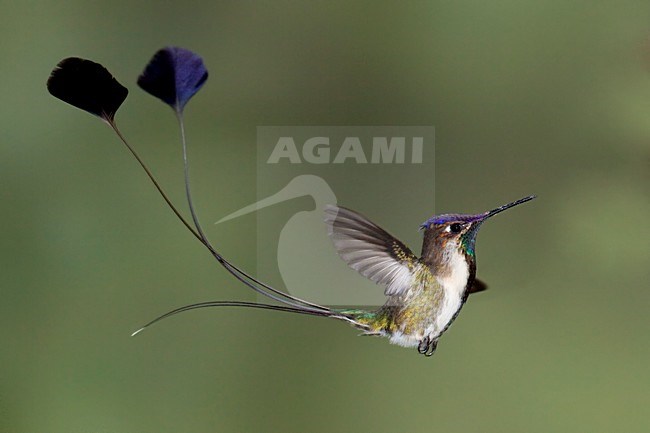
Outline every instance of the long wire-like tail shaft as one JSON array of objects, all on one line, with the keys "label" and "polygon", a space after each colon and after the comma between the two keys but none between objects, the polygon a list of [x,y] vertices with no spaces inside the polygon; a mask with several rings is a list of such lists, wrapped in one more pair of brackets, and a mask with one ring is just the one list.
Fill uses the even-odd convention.
[{"label": "long wire-like tail shaft", "polygon": [[196,309],[212,307],[241,307],[262,309],[311,315],[325,317],[335,317],[344,320],[349,320],[346,316],[332,313],[308,311],[303,309],[279,305],[264,304],[252,302],[240,301],[209,301],[183,306],[168,312],[156,318],[143,326],[130,335],[134,336],[155,323],[176,314]]},{"label": "long wire-like tail shaft", "polygon": [[179,210],[175,207],[150,170],[135,150],[127,141],[114,122],[107,122],[139,164],[169,207],[184,225],[208,250],[223,267],[239,281],[259,294],[285,305],[276,305],[239,301],[212,301],[184,306],[169,312],[155,319],[132,334],[135,335],[154,323],[175,314],[199,308],[222,306],[246,307],[297,313],[325,317],[333,317],[355,323],[352,319],[334,312],[328,308],[293,296],[274,288],[250,275],[224,258],[214,247],[207,238],[203,231],[195,210],[191,194],[189,175],[189,165],[187,155],[187,148],[182,113],[177,110],[177,116],[180,127],[183,155],[186,196],[194,227],[183,217]]}]

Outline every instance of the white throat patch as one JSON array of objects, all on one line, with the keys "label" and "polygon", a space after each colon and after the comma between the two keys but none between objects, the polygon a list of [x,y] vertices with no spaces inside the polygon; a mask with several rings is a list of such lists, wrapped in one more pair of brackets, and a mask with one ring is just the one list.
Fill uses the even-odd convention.
[{"label": "white throat patch", "polygon": [[448,263],[450,274],[444,277],[438,277],[438,281],[442,285],[444,292],[444,299],[438,316],[436,320],[436,331],[441,332],[445,329],[456,313],[462,304],[462,295],[467,283],[469,276],[469,267],[463,255],[457,251],[455,251],[449,255]]}]

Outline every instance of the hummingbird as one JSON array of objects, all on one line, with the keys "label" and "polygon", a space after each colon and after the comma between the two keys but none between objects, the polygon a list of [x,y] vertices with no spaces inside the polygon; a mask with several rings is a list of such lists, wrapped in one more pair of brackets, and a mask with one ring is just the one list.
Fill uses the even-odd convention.
[{"label": "hummingbird", "polygon": [[476,263],[475,244],[479,229],[487,219],[507,209],[532,200],[536,196],[529,196],[480,214],[445,214],[434,216],[420,225],[424,233],[421,254],[418,258],[406,245],[361,214],[343,207],[328,206],[325,210],[328,232],[339,255],[349,266],[374,282],[385,287],[384,293],[387,299],[384,305],[375,311],[353,310],[341,310],[337,312],[350,320],[354,325],[363,331],[363,335],[372,335],[388,337],[391,343],[406,347],[417,347],[419,353],[430,356],[435,352],[439,339],[455,320],[470,294],[486,290],[488,286],[476,278]]},{"label": "hummingbird", "polygon": [[114,116],[129,92],[101,65],[86,59],[72,57],[62,60],[52,72],[47,82],[48,91],[55,97],[100,118],[112,129],[144,171],[168,206],[188,230],[228,272],[240,282],[274,302],[266,303],[218,300],[191,304],[171,311],[153,320],[133,333],[135,335],[154,323],[181,312],[208,307],[241,307],[280,311],[331,318],[344,321],[361,330],[362,334],[388,337],[390,342],[407,347],[417,347],[419,353],[430,356],[435,352],[439,339],[456,318],[470,294],[485,290],[487,286],[476,278],[475,242],[479,229],[486,220],[510,208],[532,200],[536,196],[529,196],[480,214],[444,214],[431,217],[422,224],[423,240],[421,256],[417,257],[407,246],[361,214],[343,207],[326,206],[325,221],[329,235],[339,256],[352,268],[383,287],[387,299],[384,305],[375,310],[332,308],[304,300],[272,287],[251,275],[225,258],[208,239],[200,223],[191,194],[183,111],[186,104],[207,80],[208,73],[200,56],[184,48],[167,46],[156,53],[138,79],[138,85],[148,93],[164,102],[173,109],[180,127],[186,197],[191,219],[191,223],[180,213],[149,168],[117,127]]},{"label": "hummingbird", "polygon": [[416,347],[420,355],[433,356],[439,339],[455,320],[470,294],[487,290],[487,285],[476,277],[476,264],[475,243],[480,228],[487,219],[508,209],[531,200],[537,196],[531,195],[479,214],[442,214],[431,217],[420,226],[423,236],[421,255],[417,256],[402,242],[361,214],[350,209],[331,205],[325,207],[325,221],[328,233],[339,256],[353,269],[383,287],[387,299],[384,305],[375,310],[331,308],[306,301],[275,289],[246,274],[227,261],[208,243],[208,247],[222,264],[242,282],[268,298],[278,301],[281,305],[239,301],[213,301],[191,304],[171,311],[153,320],[132,334],[137,334],[154,323],[178,313],[199,308],[224,306],[258,308],[332,318],[344,321],[362,331],[362,335],[387,337],[391,343],[406,347]]}]

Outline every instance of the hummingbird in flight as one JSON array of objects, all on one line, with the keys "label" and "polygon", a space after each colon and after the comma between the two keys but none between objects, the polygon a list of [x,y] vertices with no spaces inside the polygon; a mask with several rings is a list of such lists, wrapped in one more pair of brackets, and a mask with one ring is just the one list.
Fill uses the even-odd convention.
[{"label": "hummingbird in flight", "polygon": [[[443,214],[431,217],[420,226],[423,233],[421,257],[416,256],[406,245],[361,214],[347,208],[328,205],[325,209],[325,221],[329,235],[339,256],[352,268],[379,285],[384,286],[387,299],[384,305],[375,310],[331,308],[306,301],[275,289],[247,275],[246,284],[260,293],[280,303],[280,305],[238,301],[214,301],[191,304],[169,312],[155,319],[132,334],[135,335],[154,323],[177,313],[199,308],[225,306],[259,308],[333,318],[347,322],[361,331],[363,335],[388,337],[390,342],[405,347],[416,347],[420,354],[431,356],[435,352],[439,339],[456,318],[470,294],[487,290],[487,285],[476,278],[476,263],[475,244],[479,229],[486,220],[510,208],[534,199],[534,194],[480,214]],[[220,256],[228,267],[239,270]]]},{"label": "hummingbird in flight", "polygon": [[359,213],[342,207],[327,206],[325,219],[329,234],[339,255],[349,266],[374,282],[385,287],[384,293],[387,297],[385,304],[375,311],[345,310],[339,312],[351,320],[364,334],[388,337],[392,343],[407,347],[417,347],[419,353],[430,356],[434,353],[439,339],[457,317],[469,294],[487,290],[486,284],[476,278],[475,242],[480,227],[487,219],[505,210],[533,199],[536,196],[529,196],[486,212],[474,215],[468,214],[445,214],[434,216],[420,226],[424,232],[421,256],[417,257],[406,245]]},{"label": "hummingbird in flight", "polygon": [[367,335],[386,336],[393,343],[408,347],[417,347],[419,353],[430,356],[434,353],[439,339],[456,318],[470,294],[485,290],[487,286],[476,278],[475,244],[478,231],[486,220],[503,211],[536,198],[529,196],[480,214],[444,214],[432,217],[422,224],[423,236],[422,252],[419,258],[400,241],[359,213],[342,207],[328,206],[325,210],[325,222],[336,251],[347,264],[364,276],[385,288],[386,303],[376,310],[332,308],[304,300],[274,288],[256,278],[226,259],[206,237],[194,207],[191,193],[183,112],[185,105],[207,80],[208,73],[200,56],[184,48],[168,47],[157,51],[138,80],[138,86],[170,106],[174,111],[180,126],[186,196],[191,222],[186,219],[171,201],[149,168],[117,127],[115,114],[129,92],[103,66],[90,60],[73,57],[62,60],[52,72],[47,82],[48,91],[57,98],[98,117],[111,128],[142,168],[166,203],[188,230],[226,270],[240,282],[274,302],[264,303],[241,301],[212,301],[193,304],[178,308],[160,316],[133,333],[135,335],[154,323],[181,312],[208,307],[244,307],[289,312],[331,318],[347,322]]}]

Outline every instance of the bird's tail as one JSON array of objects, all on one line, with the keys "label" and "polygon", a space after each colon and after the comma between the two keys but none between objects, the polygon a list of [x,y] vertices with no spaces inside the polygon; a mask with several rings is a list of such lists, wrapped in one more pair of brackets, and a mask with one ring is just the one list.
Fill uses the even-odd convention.
[{"label": "bird's tail", "polygon": [[362,309],[333,309],[332,311],[338,315],[345,317],[347,321],[357,328],[363,331],[367,335],[381,335],[387,330],[389,325],[388,316],[384,312],[384,308],[374,311]]},{"label": "bird's tail", "polygon": [[374,313],[362,310],[331,309],[321,306],[317,309],[306,308],[305,306],[297,306],[291,303],[286,303],[286,305],[279,305],[242,301],[209,301],[183,306],[168,312],[154,319],[131,334],[133,337],[155,323],[176,314],[196,309],[212,307],[235,307],[252,308],[294,313],[322,317],[326,317],[344,321],[365,332],[373,332],[372,322],[373,324],[372,316]]},{"label": "bird's tail", "polygon": [[135,150],[127,141],[114,122],[108,122],[124,145],[140,165],[168,206],[188,230],[207,250],[225,270],[231,274],[235,279],[249,288],[269,299],[271,304],[241,301],[211,301],[187,305],[168,312],[158,317],[136,331],[131,335],[136,335],[149,326],[163,319],[179,313],[200,308],[215,307],[235,307],[254,308],[295,313],[323,317],[329,317],[348,322],[355,326],[363,328],[363,324],[357,322],[353,315],[298,298],[275,288],[251,275],[224,257],[207,238],[195,210],[191,193],[189,174],[189,165],[187,155],[187,146],[182,118],[179,114],[178,119],[180,125],[186,197],[191,218],[191,222],[186,219],[172,202],[151,171]]}]

